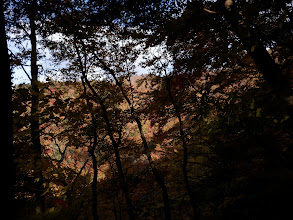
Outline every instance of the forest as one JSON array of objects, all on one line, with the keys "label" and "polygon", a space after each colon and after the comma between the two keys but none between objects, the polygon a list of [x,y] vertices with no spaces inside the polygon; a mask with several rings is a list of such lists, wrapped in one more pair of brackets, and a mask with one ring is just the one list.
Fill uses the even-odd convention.
[{"label": "forest", "polygon": [[[128,220],[141,220],[268,219],[293,219],[292,204],[293,188],[293,0],[59,0],[1,0],[1,57],[4,118],[2,123],[3,133],[2,151],[3,215],[5,219],[31,220]],[[26,77],[26,83],[18,83],[14,80],[20,72]]]}]

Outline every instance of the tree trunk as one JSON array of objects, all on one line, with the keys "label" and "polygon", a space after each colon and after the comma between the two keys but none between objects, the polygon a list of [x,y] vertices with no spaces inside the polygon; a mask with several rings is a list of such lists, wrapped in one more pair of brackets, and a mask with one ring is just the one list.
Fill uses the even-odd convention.
[{"label": "tree trunk", "polygon": [[14,204],[14,190],[16,175],[14,164],[13,149],[13,114],[12,97],[11,76],[10,63],[7,44],[6,33],[5,28],[4,5],[3,0],[1,0],[0,7],[1,12],[0,17],[0,45],[1,59],[0,59],[2,71],[2,76],[4,88],[2,91],[4,95],[4,103],[2,107],[4,111],[5,120],[3,122],[3,129],[2,129],[4,137],[3,155],[4,167],[5,165],[4,174],[5,178],[3,182],[4,182],[4,210],[8,212],[3,214],[8,216],[13,219],[16,212],[10,211],[15,209]]},{"label": "tree trunk", "polygon": [[168,78],[168,76],[166,76],[166,87],[168,94],[170,100],[172,104],[175,111],[175,113],[179,123],[179,128],[180,138],[182,143],[183,151],[182,174],[183,173],[184,182],[187,192],[189,196],[193,212],[194,219],[199,219],[199,214],[196,207],[196,199],[194,194],[191,188],[190,184],[187,170],[188,156],[188,149],[186,141],[185,134],[183,127],[183,124],[179,107],[172,94],[171,87],[171,78]]},{"label": "tree trunk", "polygon": [[164,212],[165,218],[166,220],[170,220],[171,218],[171,214],[169,201],[168,192],[165,182],[163,178],[160,174],[155,165],[152,159],[150,151],[145,137],[142,129],[142,125],[139,118],[135,116],[135,120],[137,124],[140,134],[143,144],[145,152],[145,156],[146,155],[151,168],[153,174],[155,178],[155,179],[162,191],[162,195],[164,204]]},{"label": "tree trunk", "polygon": [[98,203],[97,185],[97,172],[98,174],[97,166],[97,162],[96,157],[94,152],[94,148],[90,151],[91,159],[92,157],[93,168],[94,176],[93,174],[92,191],[92,209],[93,219],[95,220],[99,220],[97,207]]},{"label": "tree trunk", "polygon": [[[91,156],[92,161],[93,165],[93,172],[92,191],[92,209],[93,219],[95,220],[99,220],[97,206],[98,206],[98,202],[97,183],[97,177],[98,171],[97,166],[97,161],[95,153],[95,149],[96,149],[98,143],[97,134],[97,129],[95,117],[92,111],[92,109],[89,109],[91,117],[92,128],[93,138],[93,143],[91,143],[91,145],[89,149],[89,153]],[[84,81],[83,78],[81,79],[84,90],[84,94],[86,99],[87,106],[90,107],[90,103],[87,94],[86,86]]]},{"label": "tree trunk", "polygon": [[155,178],[155,179],[162,191],[162,195],[164,204],[164,210],[165,218],[166,220],[170,220],[171,218],[171,214],[169,201],[168,192],[166,185],[163,178],[160,174],[155,165],[152,159],[148,144],[144,135],[144,133],[142,129],[142,124],[139,117],[135,114],[135,111],[133,105],[124,90],[122,85],[117,78],[114,72],[107,66],[102,62],[104,69],[110,73],[113,77],[117,86],[118,86],[123,96],[127,102],[130,108],[132,117],[133,117],[136,123],[140,133],[141,141],[142,139],[144,149],[153,174]]},{"label": "tree trunk", "polygon": [[126,200],[127,206],[127,210],[129,217],[130,220],[134,220],[135,218],[134,212],[134,208],[132,204],[132,200],[131,200],[127,183],[123,172],[120,154],[119,149],[120,142],[121,140],[116,141],[114,137],[113,131],[108,117],[107,114],[107,109],[104,103],[104,102],[100,96],[91,85],[87,78],[85,74],[83,72],[83,77],[85,81],[85,82],[92,92],[97,100],[97,101],[101,107],[102,111],[102,116],[105,121],[107,129],[108,134],[112,143],[114,150],[115,158],[115,162],[117,167],[120,184],[121,188]]},{"label": "tree trunk", "polygon": [[127,206],[127,211],[130,220],[134,220],[135,219],[134,208],[130,196],[127,182],[125,177],[123,171],[120,154],[119,149],[120,144],[121,140],[121,136],[119,134],[119,139],[117,142],[114,137],[114,133],[112,129],[110,121],[107,114],[107,109],[102,98],[100,96],[92,86],[90,82],[88,81],[87,77],[84,63],[82,62],[82,58],[77,45],[76,42],[78,37],[74,36],[74,47],[75,47],[79,62],[80,70],[82,75],[81,78],[89,88],[93,94],[96,99],[96,102],[100,105],[102,112],[102,116],[106,124],[106,128],[114,149],[115,158],[115,162],[117,167],[120,184],[121,189],[125,197]]},{"label": "tree trunk", "polygon": [[45,199],[43,195],[44,190],[43,185],[43,177],[41,164],[42,162],[42,147],[40,141],[39,118],[39,87],[38,77],[37,54],[37,47],[36,30],[35,17],[34,13],[36,10],[36,2],[33,0],[31,10],[29,16],[30,24],[30,28],[31,34],[30,32],[31,50],[31,90],[32,88],[31,97],[31,114],[30,118],[31,130],[31,141],[32,147],[34,154],[35,171],[35,176],[38,180],[35,185],[36,190],[35,191],[37,205],[36,208],[36,213],[38,214],[45,211]]},{"label": "tree trunk", "polygon": [[[98,171],[97,166],[97,161],[95,153],[95,150],[98,143],[97,136],[97,129],[96,125],[95,118],[94,114],[92,113],[92,109],[89,109],[91,115],[92,125],[93,138],[94,138],[92,145],[93,146],[90,146],[89,152],[91,156],[93,165],[93,172],[92,193],[92,209],[93,219],[95,220],[99,220],[97,207],[98,203],[97,184],[97,175]],[[90,105],[86,90],[86,86],[83,79],[82,78],[82,82],[84,90],[84,94],[86,97],[86,101],[88,106],[90,106]]]}]

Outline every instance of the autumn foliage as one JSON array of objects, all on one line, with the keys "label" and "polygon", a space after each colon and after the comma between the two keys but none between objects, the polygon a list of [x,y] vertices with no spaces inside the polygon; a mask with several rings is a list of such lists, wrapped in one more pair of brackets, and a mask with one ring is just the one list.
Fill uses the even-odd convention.
[{"label": "autumn foliage", "polygon": [[292,215],[289,202],[293,195],[292,84],[292,2],[260,1],[71,1],[23,1],[4,1],[8,48],[11,69],[16,72],[22,70],[31,84],[14,84],[13,89],[13,151],[9,158],[14,164],[11,194],[15,211],[15,219],[162,219],[281,219],[285,216]]}]

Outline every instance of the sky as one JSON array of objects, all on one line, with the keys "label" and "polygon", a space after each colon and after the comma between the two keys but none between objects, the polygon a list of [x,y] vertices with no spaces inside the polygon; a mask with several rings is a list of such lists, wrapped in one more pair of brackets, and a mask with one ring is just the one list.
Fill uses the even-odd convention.
[{"label": "sky", "polygon": [[[13,77],[12,81],[13,85],[26,84],[30,84],[30,80],[24,71],[21,67],[16,67],[18,68],[13,68]],[[143,59],[141,55],[136,62],[135,72],[139,75],[147,73],[148,71],[147,69],[140,66],[139,64]],[[50,64],[51,62],[48,60],[41,60],[43,61],[39,61],[39,63],[42,67],[42,69],[47,70],[51,67]],[[41,73],[38,80],[43,82],[47,80],[45,79],[50,76],[43,73],[43,71],[41,71]],[[28,74],[30,74],[30,67],[28,66],[24,66],[25,69]]]},{"label": "sky", "polygon": [[[166,67],[168,72],[172,71],[173,67],[171,63],[172,58],[170,57],[166,47],[165,42],[160,45],[155,46],[149,48],[139,55],[138,55],[137,59],[134,64],[134,69],[137,75],[147,74],[154,70],[150,68],[140,66],[140,63],[146,59],[151,59],[155,57],[157,58],[157,67],[162,65]],[[37,61],[39,66],[39,81],[45,82],[48,77],[52,78],[53,74],[50,74],[50,72],[55,72],[54,79],[55,81],[59,74],[63,80],[59,70],[66,65],[66,61],[58,65],[52,61],[53,59],[52,55],[49,49],[45,47],[38,43],[38,52],[41,56],[39,60]],[[27,60],[21,68],[20,66],[12,68],[13,74],[13,81],[12,79],[14,85],[21,84],[30,84],[30,78],[26,75],[30,75],[30,63],[29,56]],[[13,33],[11,33],[10,39],[12,39],[8,44],[9,49],[13,54],[22,53],[21,51],[30,51],[30,41],[27,39],[23,39],[21,42],[13,43],[13,38],[17,38],[17,36],[13,36]],[[48,37],[49,40],[58,44],[62,44],[64,39],[63,35],[59,33],[56,33]],[[111,48],[111,42],[106,38],[101,38],[108,42],[108,40]],[[41,41],[40,36],[37,36],[37,41]],[[126,42],[121,41],[118,45],[122,45]],[[162,73],[157,72],[154,74],[164,74],[164,70]],[[138,49],[139,51],[140,45]]]},{"label": "sky", "polygon": [[[12,74],[13,78],[12,81],[13,85],[21,84],[26,83],[24,84],[29,84],[30,82],[30,81],[22,69],[18,68],[14,68],[13,71],[13,76]],[[28,71],[29,73],[29,70]]]},{"label": "sky", "polygon": [[[22,84],[30,84],[30,80],[24,71],[21,67],[17,67],[12,69],[12,74],[13,78],[12,81],[13,85]],[[42,70],[46,70],[49,69],[50,66],[50,62],[48,60],[47,62],[43,60],[39,62],[40,67]],[[45,81],[47,77],[47,75],[43,73],[45,71],[40,71],[39,81]],[[30,68],[27,64],[27,66],[22,67],[25,68],[26,72],[30,75]]]},{"label": "sky", "polygon": [[[38,60],[39,70],[39,81],[44,82],[45,82],[48,77],[50,78],[50,74],[48,74],[49,71],[53,69],[60,69],[62,66],[54,66],[55,64],[51,61],[52,57],[49,50],[45,48],[38,47],[39,52],[41,49],[43,54],[45,55],[41,58],[43,59]],[[154,56],[159,57],[161,57],[165,48],[164,48],[160,45],[150,48],[147,54],[143,54],[139,55],[135,63],[134,62],[135,67],[135,71],[137,75],[140,75],[148,73],[152,70],[151,69],[142,67],[140,64],[146,58],[150,58]],[[30,75],[30,65],[29,61],[26,63],[24,63],[23,67],[18,66],[12,69],[13,73],[13,85],[24,84],[30,84],[30,80],[26,74]],[[12,52],[16,54],[19,50],[11,44],[10,43],[9,48]],[[163,58],[160,59],[164,63],[167,61]],[[172,69],[170,65],[168,65],[168,69]],[[25,72],[26,70],[27,74]],[[63,66],[64,67],[65,63]]]},{"label": "sky", "polygon": [[[12,74],[13,78],[12,81],[13,85],[22,84],[30,84],[30,80],[26,74],[25,72],[26,71],[30,76],[30,69],[29,62],[22,67],[16,67],[12,69]],[[45,81],[48,76],[45,72],[51,68],[52,67],[52,63],[49,59],[49,57],[45,58],[41,59],[43,60],[38,61],[39,69],[39,81]],[[25,70],[24,72],[23,67]]]}]

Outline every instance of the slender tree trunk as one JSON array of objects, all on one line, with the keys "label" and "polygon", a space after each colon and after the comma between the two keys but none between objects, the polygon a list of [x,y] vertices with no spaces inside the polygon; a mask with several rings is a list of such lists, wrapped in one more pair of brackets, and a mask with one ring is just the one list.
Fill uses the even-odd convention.
[{"label": "slender tree trunk", "polygon": [[171,80],[172,79],[167,76],[165,78],[166,83],[166,87],[168,94],[170,100],[172,104],[176,114],[179,124],[179,128],[180,138],[182,143],[183,151],[182,174],[183,173],[184,182],[187,192],[189,196],[193,212],[194,219],[199,219],[199,212],[197,211],[196,200],[195,196],[191,188],[187,170],[188,156],[188,147],[186,141],[185,133],[183,128],[183,124],[179,107],[172,94],[171,87]]},{"label": "slender tree trunk", "polygon": [[85,74],[83,74],[83,79],[84,77],[85,82],[90,89],[92,93],[93,93],[102,109],[102,116],[105,121],[107,129],[108,134],[112,143],[114,150],[115,158],[115,162],[117,167],[120,184],[121,188],[126,200],[127,206],[127,210],[129,217],[130,220],[134,220],[135,218],[134,212],[134,208],[132,204],[132,200],[131,200],[127,183],[123,172],[120,154],[119,149],[121,138],[120,140],[120,137],[118,141],[115,140],[112,128],[109,119],[107,115],[107,109],[104,103],[104,102],[100,96],[91,85],[87,78]]},{"label": "slender tree trunk", "polygon": [[164,204],[164,212],[165,218],[166,220],[170,220],[171,218],[171,214],[169,201],[168,192],[165,182],[163,178],[160,174],[155,165],[152,159],[150,151],[145,137],[142,129],[142,125],[139,118],[135,116],[135,120],[137,124],[140,134],[143,144],[145,152],[146,155],[151,168],[151,169],[156,181],[160,187],[162,191],[162,195]]},{"label": "slender tree trunk", "polygon": [[169,201],[168,192],[165,182],[163,178],[160,174],[155,165],[152,159],[150,151],[145,137],[142,129],[142,125],[139,118],[135,116],[135,120],[137,124],[140,134],[143,144],[145,152],[145,156],[146,155],[151,168],[151,169],[156,181],[160,187],[162,191],[162,195],[164,204],[164,212],[165,218],[166,220],[170,220],[171,218],[171,214]]},{"label": "slender tree trunk", "polygon": [[4,95],[4,103],[2,107],[4,110],[4,114],[3,127],[2,131],[5,145],[3,147],[3,166],[5,166],[3,179],[4,185],[4,209],[3,217],[5,214],[12,219],[14,218],[15,212],[11,212],[11,210],[15,209],[14,204],[14,198],[15,188],[14,190],[16,176],[15,172],[13,152],[13,116],[12,95],[11,74],[9,57],[7,43],[5,27],[4,6],[4,2],[5,1],[1,0],[0,7],[0,52],[1,54],[0,65],[2,69],[2,83],[4,88],[2,91]]},{"label": "slender tree trunk", "polygon": [[[93,172],[92,191],[92,209],[93,219],[95,220],[99,220],[98,212],[97,208],[98,206],[98,202],[97,183],[97,177],[98,171],[97,166],[97,161],[95,153],[95,150],[97,146],[98,142],[97,135],[97,129],[95,117],[92,111],[92,109],[89,109],[91,117],[92,128],[93,138],[93,144],[92,142],[89,151],[89,153],[91,156],[93,167]],[[86,86],[84,81],[82,77],[82,83],[84,90],[84,94],[86,98],[87,106],[90,106],[89,97],[88,99],[87,93]]]},{"label": "slender tree trunk", "polygon": [[102,62],[104,69],[110,73],[114,79],[116,84],[119,88],[123,96],[127,102],[130,108],[132,117],[133,117],[136,123],[140,133],[141,141],[142,139],[144,149],[153,174],[155,178],[155,179],[162,191],[162,195],[164,204],[164,212],[165,218],[166,220],[170,220],[171,218],[171,214],[169,201],[168,192],[165,182],[163,178],[160,174],[155,165],[152,159],[150,150],[143,131],[142,128],[142,124],[140,119],[135,113],[135,111],[133,105],[124,90],[122,83],[120,83],[115,74],[111,69]]},{"label": "slender tree trunk", "polygon": [[[120,154],[119,149],[119,148],[121,141],[121,135],[119,135],[119,137],[118,141],[115,140],[114,135],[110,121],[107,114],[107,109],[102,98],[100,96],[92,86],[90,82],[88,81],[86,73],[86,60],[85,58],[83,63],[82,60],[80,52],[76,43],[78,37],[74,36],[74,44],[78,58],[79,62],[80,69],[82,76],[82,81],[84,80],[85,83],[89,88],[93,94],[96,99],[96,101],[101,107],[102,112],[102,116],[106,124],[107,132],[109,136],[112,143],[112,145],[114,149],[115,158],[115,162],[117,167],[120,184],[121,189],[125,197],[127,206],[127,211],[130,220],[134,220],[135,218],[134,209],[130,195],[128,185],[125,177],[123,171]],[[83,44],[82,42],[81,40],[81,44]]]},{"label": "slender tree trunk", "polygon": [[93,219],[95,220],[99,220],[97,207],[98,203],[97,185],[97,172],[98,174],[97,166],[97,162],[96,157],[94,152],[94,148],[90,151],[91,159],[92,157],[93,168],[94,176],[93,174],[92,191],[92,209]]},{"label": "slender tree trunk", "polygon": [[44,190],[43,185],[43,177],[41,165],[42,157],[42,146],[40,142],[39,118],[39,86],[38,77],[37,54],[37,47],[36,30],[35,17],[34,12],[36,9],[36,2],[33,0],[31,10],[29,16],[31,34],[30,32],[31,50],[31,87],[32,91],[31,96],[31,115],[30,119],[31,129],[31,141],[34,154],[35,170],[35,178],[39,178],[35,185],[36,190],[35,192],[37,205],[36,208],[37,215],[45,210],[45,199],[43,195]]}]

